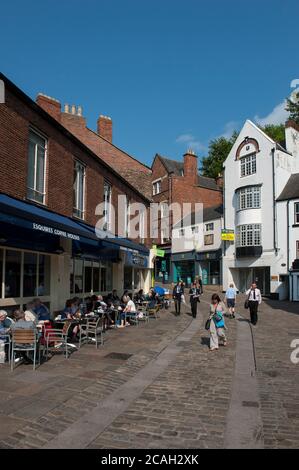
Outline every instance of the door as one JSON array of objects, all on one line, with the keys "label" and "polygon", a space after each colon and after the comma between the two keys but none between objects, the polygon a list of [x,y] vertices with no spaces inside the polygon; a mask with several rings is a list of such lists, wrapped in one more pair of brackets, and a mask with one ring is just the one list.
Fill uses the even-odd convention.
[{"label": "door", "polygon": [[253,281],[255,281],[263,296],[264,295],[270,295],[270,267],[266,267],[264,268],[254,268],[253,271]]}]

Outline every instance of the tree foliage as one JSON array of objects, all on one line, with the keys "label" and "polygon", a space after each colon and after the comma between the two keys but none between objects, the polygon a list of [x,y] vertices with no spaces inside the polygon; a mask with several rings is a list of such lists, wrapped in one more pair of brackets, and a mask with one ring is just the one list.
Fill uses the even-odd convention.
[{"label": "tree foliage", "polygon": [[299,92],[295,94],[294,99],[287,98],[287,102],[286,109],[290,114],[289,119],[292,120],[298,124],[299,124]]},{"label": "tree foliage", "polygon": [[272,125],[267,125],[261,128],[267,135],[275,141],[279,143],[283,142],[285,139],[285,128],[284,124],[274,125],[270,124]]},{"label": "tree foliage", "polygon": [[222,137],[217,138],[210,141],[209,146],[208,155],[205,157],[203,157],[202,164],[202,172],[203,176],[207,176],[212,178],[216,178],[223,170],[223,163],[226,159],[238,135],[238,134],[235,130],[232,135],[229,139]]}]

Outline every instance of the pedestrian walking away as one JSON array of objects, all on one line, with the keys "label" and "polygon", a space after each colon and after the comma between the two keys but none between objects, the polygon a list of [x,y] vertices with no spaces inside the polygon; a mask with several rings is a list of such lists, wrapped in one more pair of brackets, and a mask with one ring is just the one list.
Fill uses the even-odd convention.
[{"label": "pedestrian walking away", "polygon": [[248,307],[250,312],[250,316],[252,325],[256,326],[258,319],[258,307],[261,303],[262,302],[262,298],[260,290],[257,287],[257,283],[253,282],[250,289],[246,292],[248,303]]},{"label": "pedestrian walking away", "polygon": [[176,315],[180,315],[181,309],[182,296],[184,295],[184,289],[179,281],[178,281],[173,290],[173,297],[175,304],[175,309]]},{"label": "pedestrian walking away", "polygon": [[194,318],[196,318],[197,314],[197,309],[198,303],[201,301],[199,300],[200,294],[200,290],[197,286],[197,283],[194,281],[189,291],[191,308],[192,316]]},{"label": "pedestrian walking away", "polygon": [[236,292],[237,292],[232,283],[229,286],[229,287],[226,292],[225,297],[226,302],[230,318],[235,318],[235,314],[236,296]]},{"label": "pedestrian walking away", "polygon": [[209,328],[210,334],[210,351],[219,350],[219,339],[221,339],[223,346],[227,346],[227,340],[225,332],[226,328],[224,320],[224,316],[226,309],[224,304],[220,298],[217,294],[213,294],[211,299],[210,312],[209,321],[210,319],[210,324]]}]

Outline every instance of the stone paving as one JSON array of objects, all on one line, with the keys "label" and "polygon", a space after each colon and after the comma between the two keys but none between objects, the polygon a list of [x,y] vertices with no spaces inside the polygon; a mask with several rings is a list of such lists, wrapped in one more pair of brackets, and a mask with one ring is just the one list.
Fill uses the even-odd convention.
[{"label": "stone paving", "polygon": [[[208,335],[204,328],[204,322],[208,313],[208,299],[211,293],[207,291],[202,299],[199,318],[193,321],[186,308],[180,317],[175,317],[171,311],[162,311],[158,320],[151,320],[149,324],[108,332],[105,336],[105,345],[97,350],[93,345],[85,345],[67,360],[57,354],[33,372],[31,367],[22,364],[11,373],[7,365],[0,366],[0,448],[39,448],[48,446],[57,439],[63,441],[64,433],[79,426],[81,421],[100,411],[100,406],[134,380],[138,386],[139,375],[160,360],[168,350],[172,353],[171,359],[137,396],[105,427],[99,431],[85,447],[94,448],[223,448],[227,431],[227,416],[231,401],[231,393],[234,376],[238,320],[227,320],[229,345],[215,353],[208,352]],[[260,412],[262,419],[264,448],[299,447],[299,394],[298,379],[299,364],[295,365],[290,360],[291,340],[299,337],[299,305],[266,301],[262,306],[258,325],[253,331],[256,356]],[[131,354],[126,360],[109,356],[111,352]],[[249,314],[242,308],[243,298],[241,296],[239,312],[245,319]],[[186,342],[184,335],[191,327],[194,331]]]}]

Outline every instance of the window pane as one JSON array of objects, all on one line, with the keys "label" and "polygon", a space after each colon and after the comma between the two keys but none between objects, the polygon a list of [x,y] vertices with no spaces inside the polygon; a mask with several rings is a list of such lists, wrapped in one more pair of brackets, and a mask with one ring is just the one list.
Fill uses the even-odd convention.
[{"label": "window pane", "polygon": [[83,291],[83,270],[84,266],[83,264],[83,260],[77,259],[78,258],[74,259],[74,292],[77,293],[82,293]]},{"label": "window pane", "polygon": [[5,275],[5,298],[14,297],[20,297],[20,282],[21,260],[21,252],[14,251],[10,250],[6,251]]},{"label": "window pane", "polygon": [[23,289],[23,296],[28,297],[37,295],[36,289],[37,285],[37,254],[31,253],[24,253],[24,266]]},{"label": "window pane", "polygon": [[107,291],[111,291],[113,288],[113,268],[112,264],[107,264],[106,273],[106,289]]},{"label": "window pane", "polygon": [[103,292],[107,290],[106,275],[106,269],[105,267],[101,267],[101,292]]},{"label": "window pane", "polygon": [[46,295],[50,295],[50,274],[51,270],[50,269],[51,257],[48,255],[39,255],[39,272],[38,287],[35,295],[39,296]]},{"label": "window pane", "polygon": [[84,290],[86,293],[90,293],[92,289],[92,262],[90,261],[85,261],[84,265],[85,277],[85,281]]},{"label": "window pane", "polygon": [[124,289],[126,289],[130,291],[132,288],[132,274],[133,276],[132,268],[130,267],[125,266],[124,269]]},{"label": "window pane", "polygon": [[28,188],[34,188],[34,175],[35,155],[35,144],[30,139],[29,143],[29,147],[28,164],[28,171],[27,184]]},{"label": "window pane", "polygon": [[4,250],[0,249],[0,299],[2,296],[2,285],[3,279],[2,275],[3,269],[3,251]]},{"label": "window pane", "polygon": [[94,263],[93,272],[93,292],[98,292],[100,289],[100,270],[98,264],[99,263]]},{"label": "window pane", "polygon": [[36,190],[42,193],[44,192],[44,170],[45,156],[45,152],[43,148],[39,147],[37,149],[37,166],[36,185]]}]

